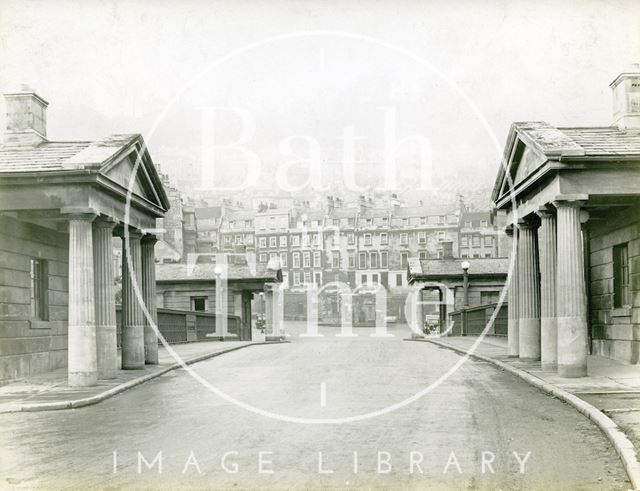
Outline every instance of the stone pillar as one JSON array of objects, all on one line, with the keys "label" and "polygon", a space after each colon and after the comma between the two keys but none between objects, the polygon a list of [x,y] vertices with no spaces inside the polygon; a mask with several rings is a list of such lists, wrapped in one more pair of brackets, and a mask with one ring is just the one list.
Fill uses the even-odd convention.
[{"label": "stone pillar", "polygon": [[[158,337],[153,325],[157,326],[156,288],[154,247],[158,239],[155,236],[149,235],[141,239],[142,288],[143,300],[149,315],[148,319],[143,310],[144,322],[144,342],[145,364],[158,364]],[[152,320],[153,324],[149,321]]]},{"label": "stone pillar", "polygon": [[68,382],[70,386],[91,386],[96,384],[98,376],[96,340],[93,242],[92,223],[96,215],[90,212],[69,212],[69,250],[68,337]]},{"label": "stone pillar", "polygon": [[541,323],[541,365],[544,370],[555,370],[557,366],[557,338],[556,305],[557,242],[556,221],[556,216],[546,208],[537,212],[541,219],[541,224],[538,230],[538,236],[540,267],[540,301]]},{"label": "stone pillar", "polygon": [[518,297],[519,353],[519,358],[525,360],[540,360],[540,289],[536,242],[537,233],[534,226],[526,222],[518,223],[519,234],[518,243]]},{"label": "stone pillar", "polygon": [[507,280],[508,282],[508,355],[516,358],[519,354],[519,336],[518,313],[518,264],[517,245],[518,235],[517,228],[509,227],[506,231],[507,236],[511,237],[511,248],[509,254],[512,260],[511,264],[513,265]]},{"label": "stone pillar", "polygon": [[[144,299],[142,289],[141,241],[142,233],[131,231],[128,235],[128,248],[126,238],[123,237],[122,287],[122,369],[143,369],[145,364],[144,325],[144,317],[141,303]],[[137,286],[140,298],[134,289],[134,281]]]},{"label": "stone pillar", "polygon": [[580,201],[557,201],[553,203],[557,209],[557,279],[556,304],[558,343],[558,355],[557,362],[559,375],[565,377],[581,377],[587,375],[587,351],[588,336],[586,307],[587,303],[584,269],[584,261],[580,217]]},{"label": "stone pillar", "polygon": [[107,219],[97,219],[93,225],[93,255],[95,294],[95,311],[98,377],[102,379],[114,379],[117,374],[117,342],[114,270],[112,240],[113,229],[116,223]]},{"label": "stone pillar", "polygon": [[282,283],[278,283],[273,285],[273,314],[274,319],[273,320],[274,330],[278,336],[284,336],[284,326],[283,322],[284,316],[284,289]]},{"label": "stone pillar", "polygon": [[271,338],[277,334],[274,332],[273,315],[273,293],[272,288],[270,284],[266,284],[265,286],[263,298],[264,298],[264,310],[265,330],[265,334],[267,338]]},{"label": "stone pillar", "polygon": [[227,306],[227,286],[226,267],[217,264],[216,268],[221,267],[221,271],[216,272],[215,287],[215,303],[216,325],[216,336],[220,337],[223,340],[229,337],[228,327]]}]

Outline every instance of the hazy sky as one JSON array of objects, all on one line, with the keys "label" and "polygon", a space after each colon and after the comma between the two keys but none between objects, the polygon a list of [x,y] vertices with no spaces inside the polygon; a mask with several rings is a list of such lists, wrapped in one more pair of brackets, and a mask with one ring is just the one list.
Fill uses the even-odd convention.
[{"label": "hazy sky", "polygon": [[[308,157],[310,140],[318,143],[315,152],[324,174],[340,179],[344,129],[351,127],[358,138],[355,150],[359,178],[379,177],[381,170],[372,164],[384,160],[385,116],[395,115],[397,137],[421,136],[435,177],[454,176],[461,182],[487,184],[494,180],[500,158],[493,137],[502,147],[511,121],[543,120],[559,126],[611,124],[611,97],[608,85],[619,72],[640,60],[640,2],[636,1],[423,1],[97,1],[0,1],[0,87],[5,90],[27,82],[51,103],[47,114],[50,139],[90,139],[113,133],[143,133],[155,161],[175,176],[198,167],[203,158],[202,143],[217,145],[235,140],[243,129],[247,132],[246,151],[255,153],[263,164],[259,183],[272,182],[276,166]],[[396,154],[403,174],[415,182],[426,157],[410,141]],[[217,161],[224,163],[216,178],[242,175],[244,156],[235,150],[225,153],[215,148]],[[203,113],[216,111],[215,126],[203,123]],[[290,174],[306,176],[304,166],[292,167]],[[305,136],[288,145],[287,138]],[[238,110],[246,116],[242,125]]]}]

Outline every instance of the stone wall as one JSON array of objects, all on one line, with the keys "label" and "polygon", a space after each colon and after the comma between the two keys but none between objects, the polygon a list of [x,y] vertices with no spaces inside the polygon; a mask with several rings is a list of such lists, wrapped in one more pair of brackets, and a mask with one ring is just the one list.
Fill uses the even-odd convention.
[{"label": "stone wall", "polygon": [[[640,363],[640,217],[637,210],[627,209],[610,215],[607,220],[589,220],[590,284],[590,326],[592,342],[592,353],[634,364]],[[631,290],[631,305],[627,308],[614,308],[613,298],[614,294],[613,277],[613,247],[624,242],[628,243]]]},{"label": "stone wall", "polygon": [[[67,366],[68,272],[68,236],[50,229],[19,221],[8,217],[0,216],[0,311],[0,382],[12,379],[27,377],[32,374],[45,372]],[[35,320],[31,317],[30,280],[30,258],[43,259],[47,261],[48,275],[48,321]]]}]

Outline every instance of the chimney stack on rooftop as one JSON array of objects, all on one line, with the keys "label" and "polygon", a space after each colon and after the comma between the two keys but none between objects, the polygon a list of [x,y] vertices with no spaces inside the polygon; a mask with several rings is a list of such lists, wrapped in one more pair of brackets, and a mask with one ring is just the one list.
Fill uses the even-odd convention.
[{"label": "chimney stack on rooftop", "polygon": [[640,129],[640,64],[633,64],[628,70],[622,73],[610,84],[613,94],[613,114],[614,120],[613,124],[622,130],[631,129]]},{"label": "chimney stack on rooftop", "polygon": [[327,211],[328,213],[332,213],[334,211],[335,205],[335,201],[333,196],[327,196]]},{"label": "chimney stack on rooftop", "polygon": [[35,146],[44,141],[47,141],[46,134],[46,109],[48,105],[47,101],[37,95],[35,91],[26,85],[22,85],[20,90],[4,94],[6,109],[6,125],[4,137],[4,144],[8,146]]}]

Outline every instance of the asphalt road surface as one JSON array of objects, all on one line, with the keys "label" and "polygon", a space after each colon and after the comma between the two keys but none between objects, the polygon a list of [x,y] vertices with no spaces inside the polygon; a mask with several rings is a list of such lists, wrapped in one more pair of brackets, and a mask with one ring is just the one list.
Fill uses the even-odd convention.
[{"label": "asphalt road surface", "polygon": [[[0,472],[3,488],[37,488],[70,487],[86,489],[164,488],[273,489],[542,489],[629,489],[626,475],[612,446],[595,426],[569,406],[484,363],[469,360],[440,385],[422,397],[387,413],[384,409],[408,399],[438,379],[461,359],[457,354],[426,343],[403,341],[409,331],[395,330],[393,338],[370,338],[371,329],[356,329],[357,338],[338,338],[324,328],[324,338],[299,338],[300,326],[289,327],[293,334],[291,344],[254,346],[193,365],[194,372],[205,382],[254,410],[227,401],[185,371],[176,371],[94,406],[73,410],[2,415],[0,419]],[[334,424],[304,422],[333,419]]]}]

